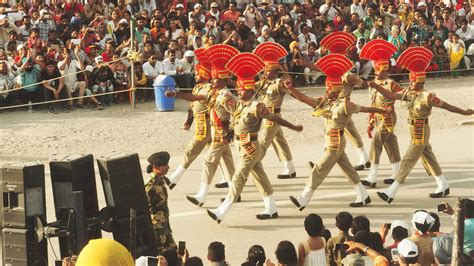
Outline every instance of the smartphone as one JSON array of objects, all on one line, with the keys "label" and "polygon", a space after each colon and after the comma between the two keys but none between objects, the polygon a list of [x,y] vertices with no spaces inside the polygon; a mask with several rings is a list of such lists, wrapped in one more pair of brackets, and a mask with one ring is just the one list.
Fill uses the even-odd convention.
[{"label": "smartphone", "polygon": [[441,212],[447,209],[446,204],[442,203],[442,204],[437,205],[437,208],[438,212]]},{"label": "smartphone", "polygon": [[158,259],[157,257],[153,257],[149,256],[148,258],[147,256],[147,266],[158,266]]},{"label": "smartphone", "polygon": [[185,254],[186,244],[186,242],[184,241],[179,241],[178,246],[178,254],[182,256]]},{"label": "smartphone", "polygon": [[391,229],[391,223],[386,223],[386,227],[388,230]]},{"label": "smartphone", "polygon": [[398,262],[399,260],[399,255],[398,248],[393,248],[392,250],[391,248],[391,253],[392,261],[394,262]]}]

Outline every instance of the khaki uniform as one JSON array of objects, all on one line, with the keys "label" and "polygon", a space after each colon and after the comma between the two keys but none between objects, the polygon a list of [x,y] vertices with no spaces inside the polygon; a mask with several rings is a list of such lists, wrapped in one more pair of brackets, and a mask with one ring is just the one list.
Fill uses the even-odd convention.
[{"label": "khaki uniform", "polygon": [[[388,99],[376,90],[372,90],[370,93],[373,107],[382,108],[391,107],[394,111],[390,114],[374,114],[375,128],[375,133],[372,140],[370,155],[370,161],[375,164],[380,164],[380,157],[384,147],[388,156],[390,163],[398,163],[401,159],[397,137],[394,132],[394,128],[396,124],[397,118],[394,107],[395,101]],[[400,92],[402,89],[394,80],[390,79],[380,80],[375,78],[375,83],[392,92]]]},{"label": "khaki uniform", "polygon": [[[183,168],[187,169],[208,144],[211,142],[210,122],[209,115],[209,102],[211,101],[212,93],[212,89],[211,84],[207,83],[205,84],[199,84],[195,86],[192,93],[195,95],[202,95],[207,97],[207,100],[194,102],[192,104],[192,109],[194,117],[195,123],[195,133],[193,139],[189,143],[185,149],[184,154],[184,159],[181,165]],[[224,161],[226,168],[230,167],[231,170],[233,168],[233,159],[230,153],[224,153],[222,157]],[[227,169],[228,173],[230,170]],[[228,174],[227,176],[232,176]]]},{"label": "khaki uniform", "polygon": [[208,184],[211,183],[217,169],[221,157],[232,159],[226,162],[226,167],[229,174],[227,182],[235,174],[235,167],[233,162],[232,153],[228,143],[225,143],[223,138],[226,132],[226,128],[231,127],[229,126],[231,115],[235,110],[236,103],[231,93],[226,89],[222,89],[217,92],[215,102],[210,110],[211,132],[212,140],[204,164],[204,172],[202,180]]},{"label": "khaki uniform", "polygon": [[340,166],[346,176],[351,182],[354,185],[360,182],[360,178],[356,171],[350,162],[345,152],[346,141],[343,136],[345,128],[352,114],[358,113],[361,107],[345,99],[339,99],[332,101],[324,97],[318,98],[317,106],[314,111],[314,116],[322,116],[325,120],[325,141],[326,143],[324,155],[312,169],[311,178],[308,179],[306,186],[314,190],[322,183],[336,163]]},{"label": "khaki uniform", "polygon": [[424,90],[420,91],[408,90],[401,101],[408,101],[409,119],[409,128],[411,137],[411,141],[407,151],[400,165],[400,169],[395,178],[397,182],[402,183],[413,168],[420,157],[425,168],[433,176],[442,176],[442,171],[429,143],[430,129],[428,122],[428,118],[431,114],[432,106],[439,107],[443,106],[443,101],[436,97],[434,93],[430,93]]},{"label": "khaki uniform", "polygon": [[169,209],[167,204],[168,196],[167,189],[165,184],[164,177],[156,176],[153,174],[145,185],[145,189],[148,203],[148,207],[151,215],[152,224],[154,232],[158,250],[157,249],[158,254],[162,254],[164,251],[176,248],[176,244],[173,238],[172,233],[169,222],[169,215],[170,217]]},{"label": "khaki uniform", "polygon": [[264,104],[253,101],[245,102],[239,101],[233,116],[233,126],[236,138],[239,142],[239,152],[240,160],[239,165],[232,179],[232,184],[229,189],[228,198],[235,202],[242,191],[248,177],[250,173],[260,194],[264,197],[269,196],[273,194],[273,189],[268,177],[264,171],[261,161],[265,154],[265,150],[258,140],[258,131],[260,130],[262,122],[261,114],[266,112],[266,108]]},{"label": "khaki uniform", "polygon": [[[348,122],[345,128],[344,129],[344,133],[346,136],[350,141],[354,147],[359,148],[363,148],[363,142],[361,137],[352,119],[353,118],[349,118]],[[345,74],[342,79],[343,79],[343,87],[346,87],[342,89],[347,89],[347,87],[351,88],[351,91],[354,86],[360,86],[363,84],[363,80],[359,77],[353,74]],[[353,82],[354,83],[350,83],[347,78],[350,76],[355,78]]]},{"label": "khaki uniform", "polygon": [[[292,155],[287,140],[285,139],[283,131],[280,125],[271,121],[264,119],[262,132],[260,136],[260,142],[264,148],[265,151],[272,145],[278,157],[281,162],[292,161]],[[257,83],[255,87],[258,89],[257,93],[262,99],[262,101],[268,109],[271,112],[278,116],[281,116],[281,109],[286,90],[281,79],[269,80],[265,79]]]}]

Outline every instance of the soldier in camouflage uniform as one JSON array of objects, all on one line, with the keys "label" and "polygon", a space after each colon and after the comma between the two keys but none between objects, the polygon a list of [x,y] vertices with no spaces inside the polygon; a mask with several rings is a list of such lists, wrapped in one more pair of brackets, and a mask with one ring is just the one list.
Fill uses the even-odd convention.
[{"label": "soldier in camouflage uniform", "polygon": [[168,206],[168,194],[166,186],[167,177],[165,176],[169,169],[169,162],[170,156],[168,152],[159,152],[151,155],[148,159],[149,164],[147,167],[147,173],[151,173],[150,179],[146,183],[145,187],[149,210],[151,215],[152,224],[158,249],[156,253],[161,254],[167,250],[176,249],[176,244],[173,238],[170,226],[169,219],[170,214]]},{"label": "soldier in camouflage uniform", "polygon": [[466,115],[470,115],[474,114],[472,109],[465,110],[447,103],[439,98],[433,93],[424,90],[424,85],[426,78],[426,70],[433,57],[432,52],[424,47],[410,47],[401,54],[397,61],[397,65],[404,67],[410,71],[410,86],[408,90],[404,90],[400,92],[393,92],[386,89],[382,86],[373,81],[369,82],[369,86],[375,89],[388,99],[404,101],[409,112],[409,118],[408,120],[411,138],[411,141],[407,151],[400,164],[400,169],[396,175],[393,183],[386,190],[377,192],[378,196],[388,203],[392,202],[399,188],[415,165],[420,158],[428,171],[435,179],[437,184],[437,188],[434,193],[430,193],[428,197],[435,198],[439,198],[450,194],[449,186],[443,174],[429,141],[431,131],[428,122],[433,107],[441,108],[451,112]]}]

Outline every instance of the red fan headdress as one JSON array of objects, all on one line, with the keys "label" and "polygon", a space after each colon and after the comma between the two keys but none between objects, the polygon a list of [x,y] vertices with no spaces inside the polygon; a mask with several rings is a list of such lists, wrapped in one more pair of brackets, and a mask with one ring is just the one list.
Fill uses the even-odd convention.
[{"label": "red fan headdress", "polygon": [[356,42],[356,38],[351,34],[344,32],[333,32],[322,39],[320,43],[321,46],[327,49],[332,53],[341,54],[345,54],[348,48],[351,46]]},{"label": "red fan headdress", "polygon": [[279,69],[279,60],[284,57],[287,56],[288,53],[283,46],[277,43],[269,42],[266,42],[259,44],[255,49],[253,53],[260,57],[265,63],[267,68],[270,69]]},{"label": "red fan headdress", "polygon": [[426,74],[425,70],[429,65],[434,56],[432,52],[426,48],[422,47],[410,47],[401,54],[396,63],[410,71],[410,81],[417,82],[424,82],[426,79]]},{"label": "red fan headdress", "polygon": [[240,53],[237,49],[229,45],[223,44],[217,44],[213,45],[206,49],[206,54],[212,64],[212,70],[211,72],[212,78],[222,78],[220,79],[230,78],[231,74],[225,67],[226,63],[233,57]]},{"label": "red fan headdress", "polygon": [[208,57],[207,58],[206,52],[204,48],[200,48],[193,51],[198,62],[198,63],[195,68],[195,74],[208,80],[211,78],[211,74],[212,64]]},{"label": "red fan headdress", "polygon": [[249,90],[253,90],[255,85],[255,76],[264,69],[265,65],[261,58],[256,55],[252,53],[240,53],[232,58],[226,65],[226,68],[231,72],[238,77],[237,82],[238,87],[242,89]]},{"label": "red fan headdress", "polygon": [[361,50],[360,54],[360,58],[373,61],[375,70],[378,71],[388,70],[390,65],[389,59],[398,51],[397,47],[390,43],[384,40],[380,39],[375,39],[365,44]]},{"label": "red fan headdress", "polygon": [[340,54],[330,54],[318,60],[314,65],[319,68],[323,73],[327,75],[326,81],[326,85],[327,89],[338,90],[342,89],[342,76],[353,67],[353,63],[346,57]]}]

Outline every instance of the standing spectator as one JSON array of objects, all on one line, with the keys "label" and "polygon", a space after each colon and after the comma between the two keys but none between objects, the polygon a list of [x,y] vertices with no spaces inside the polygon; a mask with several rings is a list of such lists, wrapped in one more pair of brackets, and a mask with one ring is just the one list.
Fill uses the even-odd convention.
[{"label": "standing spectator", "polygon": [[31,57],[29,51],[27,56],[21,60],[22,64],[18,71],[20,77],[21,83],[20,83],[22,88],[20,92],[20,97],[23,103],[27,103],[30,101],[34,103],[42,100],[43,98],[42,90],[40,89],[38,85],[32,85],[38,83],[40,76],[41,69],[39,65],[35,64]]},{"label": "standing spectator", "polygon": [[126,96],[128,96],[128,91],[130,87],[130,77],[127,73],[127,68],[124,63],[119,60],[119,61],[115,62],[115,67],[113,72],[114,78],[114,85],[115,91],[124,91],[124,93],[120,93],[116,94],[115,101],[115,103],[122,103],[126,101]]},{"label": "standing spectator", "polygon": [[[140,88],[141,87],[146,87],[147,85],[147,78],[144,73],[142,68],[142,64],[139,63],[141,62],[135,62],[135,73],[132,73],[135,75],[136,87]],[[143,102],[144,100],[144,95],[143,91],[145,90],[137,90],[136,93],[136,100],[140,102]]]},{"label": "standing spectator", "polygon": [[[64,87],[64,77],[62,77],[57,67],[56,62],[51,60],[47,62],[45,70],[44,68],[40,75],[41,77],[44,95],[44,100],[47,101],[60,100],[67,99],[67,93]],[[54,106],[62,106],[63,112],[68,112],[67,104],[66,100],[58,103],[49,103],[48,105],[49,113],[56,113]]]},{"label": "standing spectator", "polygon": [[[112,84],[113,78],[113,74],[110,68],[104,62],[101,56],[97,56],[95,60],[97,67],[93,71],[90,80],[90,85],[92,85],[92,92],[95,96],[95,94],[99,94],[112,92],[114,91],[113,82]],[[111,107],[113,97],[112,93],[107,95],[99,96],[100,102],[101,102]]]},{"label": "standing spectator", "polygon": [[293,41],[289,46],[290,51],[289,52],[287,56],[287,62],[289,62],[288,72],[293,72],[295,73],[291,74],[296,81],[300,84],[304,84],[304,66],[299,65],[296,63],[300,60],[304,60],[302,53],[301,55],[301,50],[299,49],[297,41]]},{"label": "standing spectator", "polygon": [[237,10],[237,4],[235,1],[231,1],[230,3],[229,1],[229,9],[224,12],[223,13],[221,19],[223,22],[228,21],[232,21],[230,22],[236,23],[238,18],[242,15],[240,11]]},{"label": "standing spectator", "polygon": [[48,38],[49,32],[52,30],[56,30],[56,26],[54,22],[51,18],[51,16],[47,11],[43,10],[39,13],[41,14],[40,19],[40,20],[35,26],[39,31],[39,36],[41,40],[46,41]]},{"label": "standing spectator", "polygon": [[[80,47],[76,46],[74,50],[74,56],[75,57],[71,58],[71,54],[68,49],[64,49],[63,54],[64,60],[57,63],[60,73],[64,76],[64,83],[66,92],[68,98],[71,98],[74,93],[78,91],[79,98],[85,95],[86,85],[85,81],[78,81],[77,77],[74,73],[81,70],[85,68],[82,62],[79,57],[79,53]],[[83,108],[83,99],[81,98],[77,101],[78,108]],[[69,105],[71,108],[73,104],[72,100],[69,100]]]},{"label": "standing spectator", "polygon": [[14,75],[10,72],[7,64],[5,61],[1,61],[0,64],[0,107],[9,106],[15,103],[17,97],[18,91],[3,92],[14,89],[14,83],[15,85],[14,79],[15,79]]},{"label": "standing spectator", "polygon": [[336,244],[343,243],[347,240],[349,236],[348,232],[352,224],[353,218],[351,214],[347,212],[341,212],[336,215],[336,226],[339,230],[338,234],[330,238],[327,242],[326,249],[327,263],[331,265],[336,263],[340,263],[340,257],[335,248]]},{"label": "standing spectator", "polygon": [[321,235],[322,230],[324,227],[323,222],[320,216],[315,214],[309,214],[305,219],[304,223],[305,229],[309,237],[298,245],[298,265],[301,266],[322,265],[326,265],[326,260],[325,249],[326,243],[325,239]]},{"label": "standing spectator", "polygon": [[227,264],[225,260],[225,247],[223,243],[215,241],[209,244],[207,258],[211,264],[209,265],[222,266],[228,265]]},{"label": "standing spectator", "polygon": [[[454,34],[452,37],[452,42],[449,44],[448,49],[448,53],[450,60],[450,68],[451,70],[455,70],[459,68],[459,67],[463,61],[465,53],[464,43],[460,40],[458,35]],[[452,72],[453,77],[456,77],[460,74],[456,71],[457,72]]]}]

